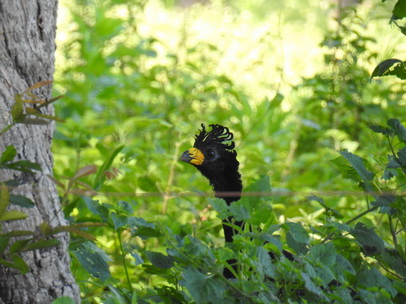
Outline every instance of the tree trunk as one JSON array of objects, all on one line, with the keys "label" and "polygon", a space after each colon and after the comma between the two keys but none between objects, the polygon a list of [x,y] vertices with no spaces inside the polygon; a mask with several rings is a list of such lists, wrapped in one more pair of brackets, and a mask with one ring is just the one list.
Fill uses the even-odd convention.
[{"label": "tree trunk", "polygon": [[[36,83],[53,79],[57,6],[57,0],[0,0],[0,131],[12,121],[10,110],[15,101],[14,97]],[[24,208],[13,205],[9,208],[21,210],[29,216],[24,220],[1,222],[1,233],[16,230],[28,230],[40,234],[40,225],[45,222],[51,227],[66,225],[54,184],[48,176],[52,175],[53,160],[50,149],[54,127],[54,122],[46,125],[17,124],[0,137],[0,155],[9,144],[14,146],[17,151],[16,160],[27,160],[39,164],[43,170],[34,175],[12,170],[0,170],[0,181],[13,180],[19,184],[9,191],[14,194],[19,194],[31,199],[36,205],[32,208]],[[25,275],[11,268],[0,266],[0,303],[50,303],[55,299],[62,296],[70,297],[80,303],[79,290],[70,271],[70,260],[68,252],[69,236],[66,232],[51,236],[62,242],[56,247],[29,251],[21,255],[30,269]],[[51,85],[35,89],[35,94],[45,100],[51,97]],[[40,109],[42,114],[53,115],[53,108],[49,105]]]}]

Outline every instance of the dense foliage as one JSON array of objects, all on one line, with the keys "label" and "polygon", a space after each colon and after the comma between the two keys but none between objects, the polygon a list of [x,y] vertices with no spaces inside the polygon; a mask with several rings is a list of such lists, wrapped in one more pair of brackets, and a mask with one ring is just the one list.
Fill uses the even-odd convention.
[{"label": "dense foliage", "polygon": [[[406,149],[404,64],[402,60],[392,58],[401,42],[393,42],[392,49],[382,54],[379,30],[401,41],[405,32],[401,22],[406,13],[403,2],[365,4],[352,7],[327,7],[316,1],[250,1],[214,1],[210,4],[179,7],[169,1],[77,1],[68,2],[61,13],[65,21],[59,29],[61,34],[54,89],[65,96],[55,103],[57,117],[36,117],[47,120],[63,119],[65,123],[57,123],[54,142],[55,180],[60,189],[61,203],[69,224],[58,231],[71,231],[72,269],[80,285],[84,303],[406,303],[406,214],[405,209]],[[223,200],[211,198],[209,184],[198,173],[178,161],[181,152],[191,145],[201,122],[226,124],[234,134],[246,193],[264,193],[263,197],[248,196],[228,207]],[[1,263],[24,272],[28,268],[18,257],[19,252],[57,245],[51,241],[21,242],[6,249],[13,235],[0,235]],[[249,224],[229,247],[224,245],[220,220],[230,215]],[[9,146],[0,159],[0,168],[38,170],[32,163],[14,164],[13,148]],[[1,211],[10,203],[30,208],[31,202],[9,194],[3,185]],[[238,260],[239,270],[236,280],[226,280],[222,273],[230,258]],[[261,28],[248,43],[236,35],[251,31]],[[7,214],[1,215],[0,220],[22,219],[25,214]],[[304,24],[315,31],[304,39],[299,29]],[[315,61],[297,54],[301,46],[305,55],[316,49]],[[297,259],[291,262],[281,254],[282,249],[294,253]],[[293,67],[288,66],[287,53],[297,53]],[[57,234],[44,224],[44,235]],[[305,40],[321,42],[319,46],[305,45]],[[277,258],[272,261],[267,251],[275,252]],[[392,13],[393,29],[386,24]],[[70,303],[68,299],[58,299],[57,303]],[[203,32],[211,32],[213,37],[204,37]],[[294,52],[288,46],[293,43]]]}]

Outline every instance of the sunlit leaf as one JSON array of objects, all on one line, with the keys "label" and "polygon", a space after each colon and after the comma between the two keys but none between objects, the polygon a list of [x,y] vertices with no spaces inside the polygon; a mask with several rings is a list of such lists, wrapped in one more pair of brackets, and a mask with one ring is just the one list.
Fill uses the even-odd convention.
[{"label": "sunlit leaf", "polygon": [[339,152],[351,165],[356,171],[363,181],[372,181],[374,177],[374,173],[373,173],[366,169],[364,162],[365,160],[360,157],[345,150]]},{"label": "sunlit leaf", "polygon": [[11,146],[7,146],[5,150],[3,152],[0,157],[0,165],[7,162],[11,161],[15,158],[16,154],[16,150],[14,146],[10,145]]},{"label": "sunlit leaf", "polygon": [[27,214],[24,213],[24,212],[17,210],[11,210],[2,214],[0,214],[0,221],[6,221],[19,220],[27,218]]},{"label": "sunlit leaf", "polygon": [[24,112],[24,108],[23,104],[21,100],[21,95],[19,99],[17,95],[15,99],[15,103],[11,108],[11,115],[14,123],[15,122],[21,122],[23,119],[25,115]]},{"label": "sunlit leaf", "polygon": [[83,267],[93,276],[103,281],[111,277],[111,276],[107,262],[111,261],[110,257],[102,250],[94,244],[88,241],[81,244],[76,248],[73,251],[74,254],[80,262]]},{"label": "sunlit leaf", "polygon": [[392,66],[398,63],[402,63],[402,61],[398,59],[388,59],[379,63],[376,67],[372,73],[371,78],[376,77],[385,76],[385,75],[389,70]]}]

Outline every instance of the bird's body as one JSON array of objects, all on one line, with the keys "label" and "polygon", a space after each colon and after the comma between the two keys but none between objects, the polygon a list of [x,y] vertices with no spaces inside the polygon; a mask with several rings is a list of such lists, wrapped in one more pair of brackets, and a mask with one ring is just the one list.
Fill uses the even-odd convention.
[{"label": "bird's body", "polygon": [[[208,133],[202,123],[202,129],[196,136],[193,147],[184,152],[181,157],[182,161],[189,163],[198,169],[209,181],[215,192],[215,196],[223,199],[229,205],[241,198],[242,185],[241,176],[239,172],[239,163],[237,159],[237,154],[234,149],[235,145],[232,141],[233,135],[228,128],[215,124],[209,126],[213,129]],[[231,243],[236,232],[230,224],[232,223],[237,226],[242,227],[243,223],[238,221],[233,222],[232,216],[223,221],[223,225],[224,235],[226,243]],[[225,278],[234,278],[233,272],[225,268],[224,272]],[[229,264],[235,264],[236,260],[229,260]]]}]

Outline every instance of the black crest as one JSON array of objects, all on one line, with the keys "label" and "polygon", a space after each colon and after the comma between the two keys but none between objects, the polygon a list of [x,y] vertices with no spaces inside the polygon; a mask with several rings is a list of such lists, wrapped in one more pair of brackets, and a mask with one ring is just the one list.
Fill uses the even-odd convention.
[{"label": "black crest", "polygon": [[233,133],[230,132],[228,128],[217,124],[212,124],[208,125],[213,129],[211,131],[207,132],[204,124],[201,124],[202,129],[199,134],[196,135],[195,140],[194,147],[201,148],[207,145],[211,144],[216,143],[220,145],[223,145],[225,149],[229,150],[233,150],[235,146],[234,141],[229,144],[224,143],[233,139]]}]

